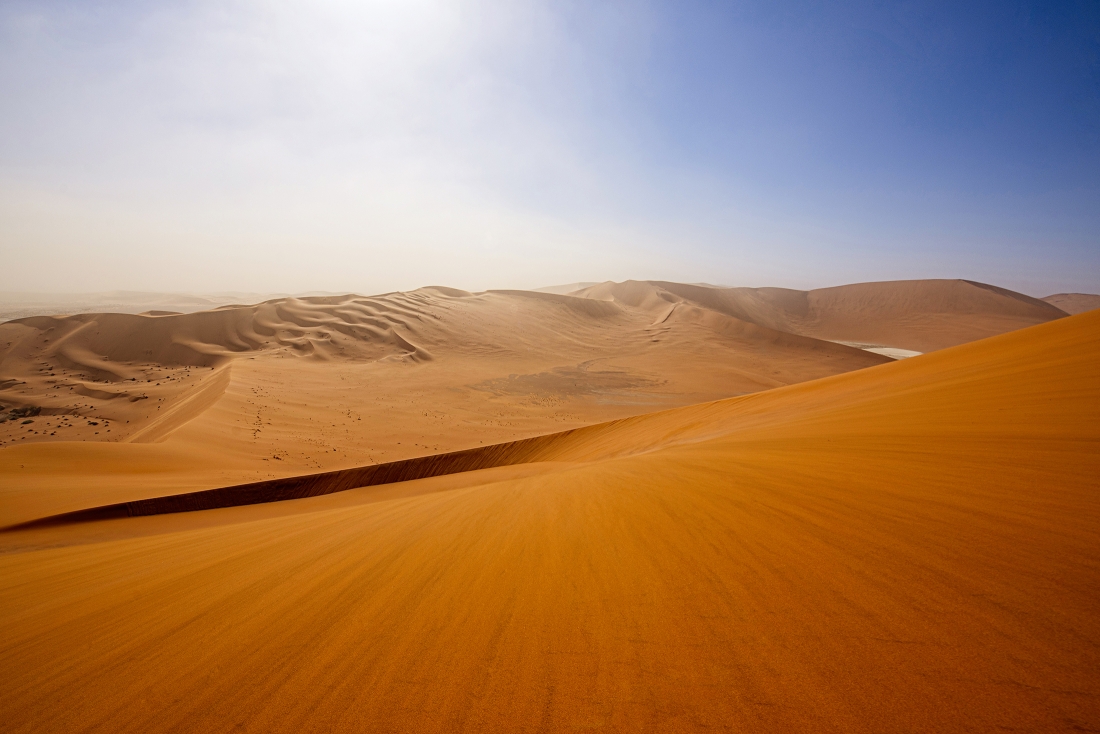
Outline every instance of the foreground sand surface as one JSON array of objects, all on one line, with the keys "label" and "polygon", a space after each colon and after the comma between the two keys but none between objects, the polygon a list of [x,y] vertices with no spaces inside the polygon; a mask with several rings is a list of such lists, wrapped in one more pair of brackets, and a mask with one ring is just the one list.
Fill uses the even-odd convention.
[{"label": "foreground sand surface", "polygon": [[[1092,312],[900,361],[759,393],[615,421],[552,443],[531,463],[277,503],[0,533],[1,714],[7,731],[948,731],[1086,731],[1100,727],[1100,314]],[[56,511],[58,504],[22,498],[23,519]]]}]

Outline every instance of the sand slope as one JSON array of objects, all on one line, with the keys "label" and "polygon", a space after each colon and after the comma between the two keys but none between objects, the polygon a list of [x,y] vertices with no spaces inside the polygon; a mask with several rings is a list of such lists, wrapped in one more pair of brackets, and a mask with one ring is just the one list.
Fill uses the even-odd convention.
[{"label": "sand slope", "polygon": [[[723,289],[700,285],[636,283],[605,284],[582,298],[518,291],[473,294],[443,287],[386,295],[291,298],[182,315],[86,314],[68,317],[36,317],[0,326],[0,525],[103,504],[409,459],[569,429],[607,420],[772,388],[885,363],[888,358],[792,332],[803,331],[872,341],[886,332],[939,338],[941,326],[954,339],[1061,313],[1045,303],[1038,314],[1027,297],[960,281],[917,281],[836,288],[806,293],[776,289]],[[856,327],[822,332],[825,322]]]},{"label": "sand slope", "polygon": [[1069,314],[1077,314],[1100,308],[1100,295],[1079,293],[1062,293],[1045,297],[1042,300],[1055,306]]},{"label": "sand slope", "polygon": [[[0,325],[0,474],[12,467],[70,465],[66,456],[88,456],[84,441],[101,442],[96,464],[118,467],[105,482],[125,490],[127,467],[136,450],[119,444],[163,444],[165,465],[174,467],[180,450],[194,457],[187,475],[161,476],[184,488],[389,461],[498,442],[660,409],[756,391],[883,363],[888,359],[856,349],[743,323],[719,313],[656,325],[648,312],[601,301],[519,291],[472,294],[447,288],[426,288],[412,293],[287,299],[181,315],[86,314],[67,317],[34,317]],[[68,480],[30,469],[20,475],[20,490],[37,496]]]},{"label": "sand slope", "polygon": [[[1052,305],[995,287],[963,281],[908,281],[862,284],[806,292],[631,281],[590,286],[575,297],[523,291],[496,291],[478,294],[438,287],[372,297],[348,296],[274,299],[260,304],[170,315],[93,314],[33,317],[0,324],[0,448],[39,442],[90,441],[161,442],[201,416],[191,433],[238,445],[237,454],[289,462],[282,471],[380,461],[544,433],[560,428],[777,387],[885,362],[882,356],[927,351],[1065,316]],[[381,420],[393,441],[382,440],[369,429]],[[311,442],[321,438],[324,445],[338,444],[335,458]],[[289,415],[288,404],[308,408]]]},{"label": "sand slope", "polygon": [[857,284],[806,291],[775,288],[729,288],[650,281],[628,281],[624,283],[605,283],[580,291],[576,295],[646,308],[665,317],[676,316],[680,309],[700,307],[765,327],[827,340],[927,352],[1063,317],[1067,314],[1049,303],[994,286],[963,280],[918,280]]},{"label": "sand slope", "polygon": [[97,542],[66,546],[57,528],[3,534],[0,561],[0,661],[9,678],[0,693],[0,710],[10,731],[938,731],[1079,731],[1100,728],[1100,373],[1100,313],[1093,312],[920,357],[739,398],[640,416],[590,430],[522,475],[510,467],[410,482],[408,495],[379,499],[376,488],[266,505],[93,523]]}]

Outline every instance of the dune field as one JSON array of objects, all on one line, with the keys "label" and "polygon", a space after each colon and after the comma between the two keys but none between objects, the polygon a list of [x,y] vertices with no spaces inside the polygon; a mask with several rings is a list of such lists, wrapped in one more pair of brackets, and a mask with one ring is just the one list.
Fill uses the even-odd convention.
[{"label": "dune field", "polygon": [[1049,304],[994,287],[962,281],[914,281],[853,285],[807,292],[778,289],[738,289],[633,281],[588,287],[569,296],[515,290],[472,294],[443,287],[372,297],[353,296],[286,299],[179,315],[89,314],[33,317],[0,324],[0,412],[0,475],[16,471],[0,519],[12,522],[100,503],[399,460],[524,438],[642,413],[764,390],[889,362],[892,348],[924,352],[1066,316]]},{"label": "dune field", "polygon": [[[285,299],[179,315],[92,314],[30,317],[0,325],[0,526],[0,662],[8,673],[0,708],[9,731],[684,731],[1090,731],[1100,723],[1100,311],[1071,316],[1050,303],[968,280],[870,283],[804,292],[631,281],[591,285],[567,295],[518,291],[463,292],[439,287],[388,295]],[[899,361],[871,349],[917,354]]]}]

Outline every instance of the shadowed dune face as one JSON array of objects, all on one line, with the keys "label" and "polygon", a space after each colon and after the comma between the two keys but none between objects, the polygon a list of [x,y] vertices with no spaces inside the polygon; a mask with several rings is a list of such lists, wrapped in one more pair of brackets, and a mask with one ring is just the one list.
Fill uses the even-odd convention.
[{"label": "shadowed dune face", "polygon": [[0,704],[8,730],[504,731],[890,731],[1091,730],[1100,727],[1100,481],[1100,313],[1092,312],[912,359],[773,390],[594,426],[536,456],[544,469],[498,468],[408,482],[416,491],[379,498],[377,487],[275,504],[99,522],[95,543],[67,547],[56,527],[0,534],[0,662],[10,674]]},{"label": "shadowed dune face", "polygon": [[962,280],[922,280],[856,284],[808,291],[773,288],[725,288],[653,281],[600,284],[578,292],[574,295],[626,304],[662,314],[675,314],[678,307],[695,306],[767,328],[837,342],[850,342],[928,352],[1064,317],[1067,313],[1047,302],[993,286]]}]

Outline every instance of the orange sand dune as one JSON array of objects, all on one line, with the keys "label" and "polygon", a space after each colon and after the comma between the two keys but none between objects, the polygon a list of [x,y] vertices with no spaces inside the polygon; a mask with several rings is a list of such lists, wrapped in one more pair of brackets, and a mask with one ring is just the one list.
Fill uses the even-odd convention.
[{"label": "orange sand dune", "polygon": [[961,280],[919,280],[856,284],[808,291],[773,288],[729,288],[651,281],[645,282],[605,283],[579,291],[575,295],[647,308],[665,318],[677,317],[686,309],[702,308],[769,328],[832,341],[889,347],[925,352],[959,344],[1064,317],[1066,313],[1049,303],[991,285]]},{"label": "orange sand dune", "polygon": [[660,412],[594,428],[533,464],[416,480],[405,493],[379,497],[380,487],[264,505],[86,523],[68,529],[55,527],[0,534],[0,662],[9,675],[0,695],[0,711],[8,731],[793,731],[1089,731],[1100,727],[1100,312],[1092,312],[916,358],[737,398]]},{"label": "orange sand dune", "polygon": [[1100,295],[1079,293],[1062,293],[1045,297],[1042,300],[1070,314],[1077,314],[1096,309],[1100,309]]}]

